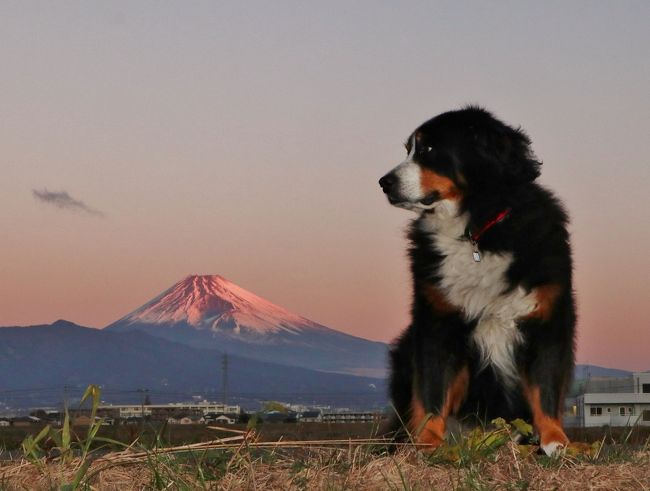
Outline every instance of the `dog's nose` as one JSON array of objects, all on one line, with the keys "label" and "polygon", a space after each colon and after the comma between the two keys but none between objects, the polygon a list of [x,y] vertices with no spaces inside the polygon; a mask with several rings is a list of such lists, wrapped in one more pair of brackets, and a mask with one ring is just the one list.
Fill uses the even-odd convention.
[{"label": "dog's nose", "polygon": [[393,174],[388,174],[384,176],[379,180],[379,184],[384,192],[384,193],[388,193],[397,180],[395,175]]}]

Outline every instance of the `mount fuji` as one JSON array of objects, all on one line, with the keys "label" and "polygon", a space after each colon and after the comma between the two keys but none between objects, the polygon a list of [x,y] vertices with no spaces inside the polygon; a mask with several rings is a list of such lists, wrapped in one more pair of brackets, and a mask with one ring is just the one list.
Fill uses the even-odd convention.
[{"label": "mount fuji", "polygon": [[177,283],[141,307],[106,327],[107,331],[131,331],[136,330],[195,348],[214,349],[259,360],[325,371],[366,376],[382,377],[386,375],[387,345],[353,336],[331,329],[291,312],[260,297],[217,275],[192,275]]}]

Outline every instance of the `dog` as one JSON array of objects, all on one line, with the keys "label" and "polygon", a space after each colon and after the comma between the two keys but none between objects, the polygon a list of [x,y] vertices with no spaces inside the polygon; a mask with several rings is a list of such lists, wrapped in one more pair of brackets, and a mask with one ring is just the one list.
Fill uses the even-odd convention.
[{"label": "dog", "polygon": [[449,416],[488,422],[495,418],[531,420],[540,440],[540,447],[548,456],[561,452],[569,442],[561,423],[565,394],[570,384],[574,367],[575,303],[572,285],[572,263],[566,213],[559,199],[535,181],[540,174],[541,163],[531,150],[531,141],[523,129],[510,127],[479,106],[469,106],[438,115],[417,128],[406,140],[406,159],[378,181],[390,204],[418,213],[408,229],[413,292],[410,326],[392,343],[390,388],[396,434],[408,435],[428,450],[443,444]]}]

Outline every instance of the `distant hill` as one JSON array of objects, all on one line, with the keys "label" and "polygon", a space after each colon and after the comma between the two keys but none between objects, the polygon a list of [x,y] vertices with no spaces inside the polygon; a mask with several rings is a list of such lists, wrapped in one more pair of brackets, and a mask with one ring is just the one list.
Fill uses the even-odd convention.
[{"label": "distant hill", "polygon": [[603,367],[594,365],[583,364],[579,364],[575,366],[574,374],[574,378],[578,380],[596,377],[622,378],[631,376],[633,372],[620,369]]},{"label": "distant hill", "polygon": [[120,332],[142,331],[154,336],[201,349],[215,349],[259,360],[333,372],[378,377],[386,377],[387,355],[387,345],[346,334],[323,326],[272,303],[246,290],[218,275],[192,275],[182,280],[139,308],[106,327],[105,331]]},{"label": "distant hill", "polygon": [[[197,395],[214,399],[221,397],[222,383],[222,353],[215,349],[199,349],[149,335],[137,330],[124,332],[87,328],[65,321],[58,321],[50,325],[0,328],[0,404],[31,406],[61,400],[64,385],[81,390],[91,383],[103,385],[103,399],[113,402],[132,402],[142,397],[134,392],[139,388],[148,388],[152,400],[158,402],[181,400]],[[385,382],[381,379],[324,372],[249,359],[241,356],[229,355],[228,387],[232,399],[284,399],[288,401],[366,407],[386,404]]]}]

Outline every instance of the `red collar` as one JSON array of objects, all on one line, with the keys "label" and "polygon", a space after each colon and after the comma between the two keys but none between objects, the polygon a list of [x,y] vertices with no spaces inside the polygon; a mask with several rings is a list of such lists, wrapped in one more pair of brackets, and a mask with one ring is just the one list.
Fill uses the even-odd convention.
[{"label": "red collar", "polygon": [[499,213],[493,218],[484,224],[482,228],[478,231],[472,234],[469,224],[467,225],[466,232],[466,237],[473,243],[478,243],[479,240],[484,233],[497,224],[501,222],[508,217],[511,211],[511,208],[506,208]]}]

